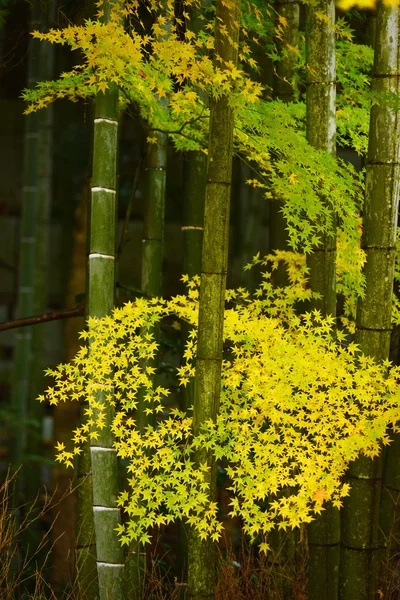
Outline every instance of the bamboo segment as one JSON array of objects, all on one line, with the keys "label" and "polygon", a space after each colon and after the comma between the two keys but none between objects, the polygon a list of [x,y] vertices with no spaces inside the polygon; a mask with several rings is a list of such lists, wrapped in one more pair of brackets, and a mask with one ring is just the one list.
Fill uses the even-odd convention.
[{"label": "bamboo segment", "polygon": [[[335,154],[336,120],[335,111],[336,89],[335,40],[335,0],[318,0],[314,5],[307,7],[306,28],[307,82],[306,111],[306,133],[308,142],[316,148]],[[310,600],[337,600],[339,579],[340,543],[340,512],[328,504],[325,510],[308,528],[309,557],[308,572],[308,591]],[[307,259],[309,270],[309,283],[312,290],[319,293],[322,299],[312,301],[312,308],[319,310],[323,316],[336,315],[336,224],[333,225],[334,233],[324,236],[322,242]]]},{"label": "bamboo segment", "polygon": [[[335,111],[336,89],[335,44],[335,2],[331,0],[319,0],[307,9],[306,33],[307,81],[306,110],[306,133],[308,142],[315,148],[325,150],[334,155],[336,151],[336,120]],[[336,234],[326,235],[319,247],[313,249],[313,253],[307,258],[310,271],[309,283],[312,290],[320,294],[322,299],[313,301],[313,307],[319,310],[324,315],[336,315],[336,295],[335,272],[336,250]]]},{"label": "bamboo segment", "polygon": [[[400,124],[398,112],[388,99],[383,99],[371,108],[362,241],[367,258],[365,269],[366,287],[365,298],[359,300],[357,309],[356,336],[361,352],[380,361],[388,359],[391,333],[391,311],[397,223],[400,168],[399,157]],[[345,499],[342,522],[342,560],[340,574],[340,600],[371,600],[375,597],[380,489],[382,473],[382,456],[372,461],[366,458],[359,459],[350,466],[348,478],[352,488],[349,496]],[[399,77],[398,6],[387,6],[380,2],[377,10],[375,57],[372,90],[389,98],[389,94],[398,94]],[[387,466],[393,462],[389,458]]]},{"label": "bamboo segment", "polygon": [[[199,151],[191,151],[188,155],[184,168],[184,225],[182,226],[184,242],[184,272],[191,278],[196,275],[201,276],[201,262],[204,216],[204,207],[207,161],[205,154]],[[178,576],[182,582],[187,582],[188,560],[188,529],[185,522],[181,522],[179,526],[179,535],[177,565]],[[181,410],[186,411],[193,406],[194,398],[194,382],[190,381],[180,392],[180,404]],[[183,359],[186,343],[189,338],[189,334],[192,328],[186,322],[182,322],[181,329],[181,361]]]},{"label": "bamboo segment", "polygon": [[[17,318],[33,315],[34,310],[35,264],[37,249],[40,152],[40,130],[43,120],[43,112],[34,112],[25,117],[22,202],[21,209],[20,240],[20,248],[18,274]],[[14,373],[11,403],[20,428],[12,443],[12,461],[16,467],[20,466],[24,460],[24,456],[27,450],[27,431],[26,422],[28,415],[28,404],[32,358],[32,331],[30,327],[19,329],[15,337],[14,358]],[[30,38],[28,45],[28,70],[27,83],[29,88],[34,87],[41,77],[41,69],[40,54],[41,46],[39,40]],[[41,24],[41,6],[39,2],[34,2],[31,7],[31,14],[30,25],[31,30],[39,29]],[[25,492],[22,470],[19,479],[19,487],[18,492],[24,496]],[[15,504],[20,505],[23,500],[20,496]]]},{"label": "bamboo segment", "polygon": [[[103,317],[112,311],[114,302],[115,235],[117,150],[118,142],[118,91],[113,85],[105,94],[99,93],[96,99],[94,127],[92,191],[90,218],[90,230],[88,266],[88,317]],[[120,512],[116,505],[118,490],[118,473],[116,452],[113,446],[113,437],[109,427],[104,427],[97,439],[91,439],[91,454],[93,497],[94,525],[96,540],[97,565],[100,600],[124,598],[124,572],[123,555],[115,530],[120,521]],[[96,401],[103,406],[108,423],[112,420],[113,411],[100,391],[95,392]]]},{"label": "bamboo segment", "polygon": [[148,145],[147,174],[147,200],[145,209],[143,239],[142,275],[141,288],[146,295],[153,296],[160,296],[162,289],[162,271],[165,201],[167,157],[167,134],[160,132],[152,132],[152,137],[156,137],[156,142]]},{"label": "bamboo segment", "polygon": [[[54,108],[51,103],[42,114],[39,132],[37,231],[37,245],[35,259],[34,294],[34,303],[33,314],[37,315],[45,312],[48,307],[49,288],[50,230],[52,195],[53,118]],[[35,418],[40,426],[43,413],[43,406],[37,400],[38,395],[44,391],[44,379],[43,372],[45,367],[43,350],[45,346],[47,329],[45,325],[39,325],[32,330],[32,354],[34,358],[31,370],[29,400],[29,414],[31,418]],[[43,48],[39,58],[41,66],[41,80],[48,80],[53,78],[54,64],[54,46],[48,43]],[[37,493],[38,485],[42,480],[40,463],[31,463],[27,472],[27,490],[33,502]],[[30,453],[37,456],[43,453],[41,429],[31,432],[28,436],[28,445]],[[42,29],[51,25],[55,15],[55,0],[50,0],[42,4]]]},{"label": "bamboo segment", "polygon": [[[118,141],[118,91],[115,85],[110,83],[107,91],[97,93],[95,105],[92,182],[89,227],[89,238],[87,308],[88,317],[103,317],[111,313],[114,305],[115,275],[117,161]],[[118,490],[118,471],[116,451],[113,447],[113,436],[109,426],[113,417],[113,409],[107,401],[102,390],[97,389],[95,380],[93,394],[97,403],[103,408],[106,426],[100,430],[97,438],[91,437],[90,446],[90,454],[92,477],[94,526],[96,544],[97,570],[100,600],[125,600],[124,586],[125,570],[122,550],[115,530],[120,521],[120,511],[116,506]],[[111,11],[116,2],[104,2],[104,20],[110,19]]]},{"label": "bamboo segment", "polygon": [[[280,45],[282,54],[281,58],[276,64],[276,76],[274,79],[274,94],[276,98],[286,102],[290,102],[294,99],[292,87],[290,81],[293,75],[297,57],[296,53],[287,48],[298,48],[299,42],[299,28],[300,8],[299,3],[295,0],[279,0],[276,4],[276,9],[279,16],[284,18],[287,24],[282,31],[282,37]],[[273,200],[270,206],[270,244],[271,250],[288,250],[288,237],[286,229],[287,226],[286,221],[280,211],[281,207],[279,201]],[[281,264],[273,274],[273,284],[279,287],[287,285],[288,281],[286,269]]]},{"label": "bamboo segment", "polygon": [[[224,305],[228,256],[230,199],[231,189],[234,115],[227,97],[223,95],[218,98],[212,98],[211,103],[207,180],[206,189],[199,312],[198,338],[193,419],[193,429],[195,435],[199,432],[202,424],[209,419],[215,420],[219,407],[221,367],[222,363]],[[215,597],[216,573],[216,545],[211,541],[202,541],[196,531],[191,530],[189,537],[188,568],[188,597],[198,600]],[[240,0],[217,0],[216,9],[215,42],[216,59],[222,69],[228,68],[226,63],[237,64],[237,49],[240,8]],[[200,450],[195,457],[197,465],[206,462],[210,468],[207,479],[211,499],[215,499],[216,489],[216,462],[208,451]]]},{"label": "bamboo segment", "polygon": [[[205,191],[207,167],[207,158],[205,154],[199,151],[192,151],[188,155],[184,168],[184,224],[182,227],[184,243],[184,272],[191,278],[196,275],[200,276],[201,272],[201,266],[202,246],[204,226],[204,211]],[[181,391],[181,404],[182,410],[186,410],[193,405],[194,395],[194,386],[193,382],[189,382]],[[181,337],[182,351],[183,356],[185,344],[188,339],[191,327],[187,323],[182,323]]]},{"label": "bamboo segment", "polygon": [[[205,192],[207,169],[207,157],[203,151],[191,151],[186,154],[184,165],[183,216],[183,223],[182,227],[184,247],[184,258],[183,272],[191,278],[201,275],[202,240],[203,242]],[[188,528],[186,523],[182,521],[179,524],[179,532],[177,560],[177,571],[179,580],[187,583],[188,573]],[[190,25],[193,32],[198,34],[204,24],[202,12],[210,5],[209,0],[202,0],[199,9],[190,8]],[[182,386],[180,390],[180,409],[186,411],[193,406],[194,398],[194,381],[190,380],[186,386]],[[183,321],[181,325],[181,337],[180,341],[181,349],[181,361],[183,364],[186,344],[189,338],[189,334],[192,328],[189,324]],[[197,91],[205,104],[208,104],[208,98],[202,90]],[[186,587],[182,587],[183,595]]]},{"label": "bamboo segment", "polygon": [[[184,272],[191,278],[201,274],[202,246],[204,226],[204,210],[207,169],[207,155],[201,151],[189,151],[184,164],[184,192],[183,223],[182,227],[184,244]],[[189,9],[191,30],[197,35],[201,31],[205,21],[202,14],[210,5],[210,0],[202,0],[199,9],[193,8]],[[194,393],[194,382],[189,382],[181,391],[182,398],[181,403],[182,410],[186,410],[193,405]],[[183,322],[181,340],[183,352],[190,330],[188,325]],[[204,104],[208,105],[209,99],[203,90],[197,89],[198,93]]]},{"label": "bamboo segment", "polygon": [[[148,144],[147,170],[147,193],[144,219],[141,288],[146,295],[156,297],[162,295],[162,282],[164,223],[167,162],[167,135],[161,132],[152,132],[151,136],[157,141]],[[143,545],[137,542],[131,542],[127,563],[127,576],[129,583],[129,593],[133,600],[142,599],[145,574],[145,554]],[[143,430],[148,424],[154,424],[153,415],[146,415],[145,409],[147,408],[143,393],[138,394],[138,408],[136,414],[136,421],[139,428]],[[152,332],[158,342],[160,338],[159,326],[155,326]],[[154,357],[153,361],[148,361],[148,365],[157,367],[158,359]]]}]

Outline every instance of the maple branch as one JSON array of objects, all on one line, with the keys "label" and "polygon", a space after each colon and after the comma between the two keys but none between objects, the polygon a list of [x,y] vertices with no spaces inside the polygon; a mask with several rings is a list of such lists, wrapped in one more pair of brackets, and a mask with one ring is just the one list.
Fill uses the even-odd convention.
[{"label": "maple branch", "polygon": [[49,312],[34,316],[17,319],[0,323],[0,331],[3,331],[15,328],[34,325],[51,321],[76,317],[83,316],[84,314],[84,306],[82,303],[78,308]]},{"label": "maple branch", "polygon": [[193,138],[183,133],[183,129],[187,126],[193,124],[201,119],[206,119],[210,118],[206,115],[203,115],[203,110],[202,113],[196,117],[182,124],[182,125],[179,129],[170,131],[159,128],[156,128],[150,127],[150,131],[155,131],[167,134],[168,135],[180,135],[188,139],[193,139]]}]

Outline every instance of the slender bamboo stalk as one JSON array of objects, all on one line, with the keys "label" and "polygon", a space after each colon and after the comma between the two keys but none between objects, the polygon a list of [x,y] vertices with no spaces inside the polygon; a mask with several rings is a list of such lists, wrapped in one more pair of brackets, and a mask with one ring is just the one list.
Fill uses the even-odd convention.
[{"label": "slender bamboo stalk", "polygon": [[[181,228],[183,232],[184,248],[184,272],[191,278],[201,274],[202,246],[204,226],[204,210],[207,164],[207,158],[205,154],[199,151],[193,151],[188,154],[184,167],[184,196],[183,219],[184,223]],[[191,381],[181,392],[182,396],[182,410],[186,410],[193,405],[194,391],[194,385]],[[183,323],[181,332],[182,350],[188,338],[190,326]]]},{"label": "slender bamboo stalk", "polygon": [[[141,287],[142,292],[149,297],[162,295],[163,248],[167,158],[167,134],[156,131],[150,131],[151,137],[157,141],[149,143],[147,149],[147,188],[145,212],[144,218]],[[143,545],[132,541],[127,559],[127,579],[129,583],[129,593],[132,600],[140,600],[143,595],[145,572],[145,550]],[[143,394],[139,394],[136,421],[139,428],[143,430],[150,423],[154,424],[152,415],[148,416],[145,411],[146,405]],[[158,325],[152,332],[158,342],[161,334]],[[148,364],[157,367],[159,359],[155,358]]]},{"label": "slender bamboo stalk", "polygon": [[[93,501],[89,443],[77,460],[77,479],[79,484],[77,492],[77,513],[69,519],[69,526],[75,527],[76,533],[70,543],[75,545],[74,552],[76,564],[76,586],[80,597],[84,600],[94,600],[98,598],[98,585],[93,517]],[[80,201],[75,213],[71,276],[68,283],[67,305],[73,304],[76,294],[87,288],[87,265],[89,201],[90,191],[90,179],[87,173],[81,196]],[[67,404],[57,406],[55,413],[55,433],[59,432],[56,438],[63,442],[66,434],[66,423],[76,425],[77,418],[76,409]],[[66,359],[71,360],[79,348],[78,332],[83,328],[84,318],[81,323],[68,324],[66,328]],[[62,518],[58,519],[53,528],[53,534],[63,533],[69,510],[74,512],[76,508],[67,501],[63,508]],[[57,478],[58,491],[62,494],[71,484],[68,474],[59,467]],[[66,555],[61,545],[55,544],[54,569],[60,572]],[[81,313],[83,317],[88,314],[86,307],[82,304]],[[91,164],[88,168],[88,174],[91,170]],[[68,537],[64,544],[68,545]]]},{"label": "slender bamboo stalk", "polygon": [[[201,275],[202,246],[204,226],[204,211],[207,168],[207,155],[201,151],[191,151],[186,154],[184,165],[183,218],[182,228],[184,247],[184,259],[183,272],[191,278]],[[177,571],[179,580],[187,583],[188,573],[188,526],[182,521],[179,525],[179,536],[177,558]],[[204,25],[204,10],[210,6],[210,0],[202,0],[199,7],[187,8],[190,15],[190,28],[197,35],[202,29]],[[186,386],[182,386],[180,393],[180,404],[181,410],[186,411],[193,406],[194,398],[194,382],[190,381]],[[188,323],[182,321],[181,332],[181,362],[184,362],[184,352],[191,328]],[[208,98],[202,90],[197,90],[204,103],[208,103]],[[185,598],[185,588],[184,585],[181,589],[181,597]]]},{"label": "slender bamboo stalk", "polygon": [[[201,274],[201,264],[202,244],[204,225],[204,210],[207,157],[203,152],[193,151],[188,154],[184,167],[184,200],[183,219],[184,223],[182,227],[184,243],[184,272],[191,278]],[[187,582],[188,560],[188,531],[185,522],[180,522],[177,564],[178,576],[182,582]],[[193,406],[194,396],[194,382],[190,381],[180,392],[180,402],[181,410],[186,411]],[[181,329],[181,360],[183,361],[184,352],[191,328],[187,323],[183,322]]]},{"label": "slender bamboo stalk", "polygon": [[[37,247],[39,181],[40,129],[44,113],[34,112],[25,117],[23,180],[20,233],[20,247],[18,277],[18,294],[16,315],[18,319],[34,314],[35,262]],[[14,357],[14,376],[11,403],[20,429],[14,436],[12,458],[16,467],[20,466],[27,450],[27,427],[26,427],[32,358],[32,331],[29,326],[17,332],[15,339]],[[41,78],[40,49],[40,41],[30,38],[28,48],[28,87],[33,87]],[[31,6],[30,30],[39,29],[41,24],[41,9],[40,2],[36,1]],[[19,493],[24,494],[24,472],[21,471],[18,481]],[[19,497],[17,503],[18,506],[23,498]]]},{"label": "slender bamboo stalk", "polygon": [[[184,249],[184,272],[191,278],[196,275],[200,276],[201,272],[202,248],[204,225],[204,215],[205,193],[207,170],[207,155],[201,151],[191,151],[187,153],[184,165],[183,224],[181,228],[183,233]],[[204,12],[210,5],[210,0],[201,0],[200,7],[187,8],[190,15],[190,30],[198,36],[204,25]],[[182,410],[186,410],[193,405],[194,393],[194,383],[190,382],[181,392],[182,396],[181,406]],[[190,327],[183,323],[181,339],[183,349],[188,338]],[[197,90],[204,103],[208,105],[208,98],[203,90]]]},{"label": "slender bamboo stalk", "polygon": [[[88,267],[88,317],[103,317],[112,311],[114,303],[115,234],[116,198],[116,181],[118,130],[118,90],[112,85],[104,94],[99,93],[96,99],[94,127],[94,143],[93,166]],[[120,521],[120,511],[116,506],[118,491],[118,473],[116,452],[113,446],[113,438],[108,426],[101,430],[98,440],[91,439],[91,457],[93,488],[93,504],[100,600],[124,598],[124,567],[121,548],[115,530]],[[96,395],[97,402],[105,403],[106,421],[110,423],[113,415],[112,410],[104,400],[103,392],[99,391]]]},{"label": "slender bamboo stalk", "polygon": [[[120,521],[120,511],[116,506],[118,491],[118,470],[116,452],[113,446],[113,437],[109,426],[113,416],[113,411],[100,389],[93,393],[97,403],[103,405],[106,425],[100,432],[97,439],[91,438],[90,445],[90,459],[87,453],[83,456],[80,475],[83,479],[81,487],[78,521],[78,531],[80,551],[80,566],[85,565],[85,572],[92,569],[93,559],[93,540],[96,540],[97,571],[100,600],[111,599],[115,600],[124,599],[125,569],[122,550],[115,530]],[[92,181],[89,224],[89,245],[87,287],[87,317],[100,317],[110,314],[114,305],[115,275],[117,154],[118,148],[118,91],[115,85],[110,83],[107,91],[97,93],[95,103]],[[103,4],[104,21],[110,19],[112,8],[119,3],[105,0]],[[91,499],[93,504],[93,523],[88,510]]]},{"label": "slender bamboo stalk", "polygon": [[[306,133],[308,142],[317,149],[323,149],[335,155],[336,149],[336,126],[335,109],[336,87],[335,44],[335,2],[331,0],[318,0],[307,8],[306,34],[307,78],[306,113]],[[310,270],[310,287],[321,295],[321,300],[313,300],[313,308],[317,308],[324,315],[336,315],[336,292],[335,279],[336,235],[326,235],[318,248],[314,248],[313,252],[308,258],[308,263]]]},{"label": "slender bamboo stalk", "polygon": [[[42,113],[39,134],[39,140],[37,238],[37,247],[35,259],[34,298],[34,311],[37,315],[47,309],[48,302],[48,282],[50,247],[50,228],[52,193],[53,117],[54,109],[52,104]],[[44,390],[44,379],[45,357],[44,352],[47,330],[45,325],[41,325],[32,329],[32,353],[33,357],[30,380],[29,407],[29,415],[40,424],[43,414],[43,406],[37,402],[37,396]],[[48,80],[53,78],[54,64],[54,48],[52,44],[46,43],[42,48],[40,59],[41,67],[41,79]],[[26,472],[27,482],[28,500],[34,500],[37,493],[38,486],[42,479],[40,464],[34,461]],[[45,3],[41,3],[42,11],[42,29],[53,25],[56,6],[54,0],[49,0]],[[40,455],[43,451],[41,436],[41,428],[28,432],[28,442],[29,452],[34,455]]]},{"label": "slender bamboo stalk", "polygon": [[[168,137],[166,133],[156,130],[150,130],[149,135],[153,140],[147,144],[147,162],[146,166],[147,180],[146,198],[142,244],[142,256],[141,289],[146,296],[155,297],[162,295],[163,255],[165,203],[166,189]],[[145,550],[142,544],[133,541],[130,548],[127,563],[129,586],[129,592],[133,600],[138,600],[142,597],[145,575]],[[146,415],[145,411],[147,407],[143,394],[139,394],[136,415],[136,422],[139,428],[143,430],[148,424],[154,424],[154,415]],[[164,35],[168,35],[170,28],[170,19],[168,15],[164,27]],[[157,325],[153,330],[154,337],[159,343],[160,337],[160,329]],[[159,103],[162,108],[166,109],[168,104],[168,98],[160,98]],[[158,358],[156,357],[148,363],[157,368]]]},{"label": "slender bamboo stalk", "polygon": [[162,272],[164,225],[167,155],[167,134],[160,132],[150,132],[152,137],[157,139],[155,143],[148,144],[147,163],[147,198],[144,219],[141,288],[148,296],[160,296],[162,289]]},{"label": "slender bamboo stalk", "polygon": [[[199,309],[198,343],[197,348],[193,424],[194,434],[198,433],[203,423],[209,419],[215,419],[219,409],[221,366],[222,362],[224,306],[228,258],[230,201],[232,168],[234,114],[227,97],[223,95],[218,98],[211,98],[211,105],[207,176],[202,257],[202,266]],[[188,597],[198,600],[215,597],[216,571],[216,546],[211,540],[203,541],[195,531],[191,531],[189,538],[188,571]],[[216,0],[215,49],[216,59],[221,68],[226,68],[227,63],[237,64],[237,47],[239,28],[240,0]],[[200,450],[195,458],[197,464],[206,462],[209,466],[208,481],[210,488],[210,497],[215,500],[216,490],[216,467],[214,458],[205,450]]]},{"label": "slender bamboo stalk", "polygon": [[[335,19],[335,0],[317,0],[316,3],[307,7],[306,27],[307,79],[306,114],[306,132],[309,143],[316,148],[326,150],[332,154],[336,152],[335,136],[336,132],[335,102],[336,96],[335,37],[334,27]],[[324,513],[316,520],[310,524],[308,531],[309,552],[308,577],[308,591],[310,600],[336,600],[338,595],[340,550],[340,512],[328,504]],[[336,315],[336,234],[325,235],[322,242],[307,259],[310,270],[309,284],[312,290],[320,294],[322,299],[313,301],[312,308],[318,309],[323,316]]]},{"label": "slender bamboo stalk", "polygon": [[[299,28],[300,8],[298,0],[279,0],[276,4],[276,10],[279,16],[285,19],[287,24],[282,33],[282,37],[280,45],[282,54],[280,59],[276,64],[276,76],[274,79],[274,96],[284,102],[290,102],[294,100],[293,88],[289,82],[293,75],[296,62],[296,53],[288,51],[288,47],[297,48],[299,44]],[[287,224],[280,210],[281,206],[279,202],[275,200],[270,204],[270,244],[271,250],[288,250],[288,245]],[[282,264],[273,274],[273,281],[276,286],[282,286],[287,285],[288,281],[286,270]]]},{"label": "slender bamboo stalk", "polygon": [[[362,245],[367,257],[365,268],[366,288],[365,298],[358,301],[356,325],[356,339],[362,353],[379,361],[388,360],[391,334],[391,311],[397,223],[400,167],[399,162],[400,121],[398,112],[391,102],[383,100],[372,106],[371,111],[362,241]],[[340,572],[340,600],[371,600],[375,597],[380,489],[382,473],[382,456],[373,461],[362,457],[350,465],[348,479],[352,487],[350,494],[345,500],[342,515],[342,558]],[[371,89],[382,94],[399,94],[399,10],[397,5],[389,6],[379,2],[377,9],[374,71]]]}]

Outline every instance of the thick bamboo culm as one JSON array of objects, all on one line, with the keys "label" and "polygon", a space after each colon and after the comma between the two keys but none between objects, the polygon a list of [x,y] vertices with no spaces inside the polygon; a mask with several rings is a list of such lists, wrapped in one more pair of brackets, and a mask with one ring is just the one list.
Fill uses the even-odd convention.
[{"label": "thick bamboo culm", "polygon": [[[198,343],[197,347],[193,421],[193,427],[195,436],[205,421],[216,418],[219,407],[221,372],[223,344],[223,331],[224,309],[229,238],[229,223],[233,145],[234,113],[226,96],[211,99],[211,106],[205,207],[201,281],[199,306]],[[189,535],[188,566],[188,597],[197,600],[215,597],[216,575],[216,544],[210,540],[205,541],[192,529]],[[226,68],[226,63],[237,64],[240,0],[218,1],[216,7],[215,45],[216,60],[221,69]],[[195,459],[198,464],[207,462],[209,467],[207,478],[211,500],[216,496],[216,465],[210,453],[204,450],[198,452]]]},{"label": "thick bamboo culm", "polygon": [[[371,107],[369,140],[363,220],[362,246],[367,258],[364,270],[366,281],[365,297],[359,300],[356,321],[356,340],[362,353],[372,357],[379,362],[388,359],[392,327],[391,317],[397,224],[400,169],[399,158],[400,125],[398,111],[390,100],[386,99]],[[382,455],[373,460],[361,457],[350,466],[347,476],[352,488],[342,510],[342,555],[340,573],[340,600],[374,600],[376,592],[376,578],[378,551],[379,510],[382,473]],[[387,6],[380,2],[377,7],[374,69],[372,83],[372,91],[386,95],[399,93],[399,6]],[[386,482],[391,471],[385,473]],[[395,445],[390,452],[397,452]],[[383,513],[389,507],[383,505]],[[387,466],[392,462],[389,455]]]}]

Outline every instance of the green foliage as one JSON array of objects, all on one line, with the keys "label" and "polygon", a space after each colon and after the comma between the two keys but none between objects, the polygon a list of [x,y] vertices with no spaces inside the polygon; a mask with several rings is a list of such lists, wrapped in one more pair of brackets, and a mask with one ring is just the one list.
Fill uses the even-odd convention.
[{"label": "green foliage", "polygon": [[236,142],[238,151],[257,166],[257,179],[251,180],[252,184],[265,190],[265,196],[282,202],[282,212],[287,222],[289,238],[289,243],[293,249],[300,249],[305,252],[318,245],[323,233],[332,233],[333,215],[337,214],[339,223],[349,237],[357,243],[359,238],[359,213],[363,197],[363,188],[359,177],[353,168],[324,151],[313,148],[308,144],[298,118],[302,116],[303,106],[298,104],[286,104],[280,101],[265,102],[260,101],[237,112]]},{"label": "green foliage", "polygon": [[[151,34],[140,34],[132,29],[128,34],[116,19],[106,24],[88,21],[81,27],[68,27],[63,30],[52,30],[47,34],[34,33],[42,39],[70,45],[73,50],[79,49],[84,55],[85,63],[64,74],[59,81],[41,83],[34,91],[26,90],[23,97],[31,103],[26,112],[44,107],[59,97],[67,97],[73,100],[92,95],[108,87],[108,81],[113,81],[119,86],[127,102],[135,104],[145,122],[153,129],[167,132],[178,150],[206,149],[208,130],[209,111],[201,99],[199,92],[215,96],[227,94],[236,113],[235,151],[254,166],[257,178],[254,183],[266,189],[266,197],[273,197],[282,202],[292,246],[307,251],[317,245],[322,233],[330,230],[333,214],[337,213],[349,236],[357,237],[357,221],[362,189],[353,170],[324,153],[310,149],[305,139],[302,117],[304,113],[303,105],[288,106],[278,102],[267,102],[261,99],[262,87],[245,73],[243,66],[254,63],[248,47],[242,44],[241,53],[242,68],[237,69],[232,65],[223,70],[215,66],[204,51],[213,47],[213,37],[204,32],[198,37],[187,27],[184,41],[174,29],[167,37],[163,28],[166,17],[159,14],[153,26]],[[169,100],[168,108],[160,104],[159,99],[168,95]],[[323,200],[324,196],[330,200],[327,205]]]},{"label": "green foliage", "polygon": [[374,56],[374,52],[371,47],[353,43],[347,40],[338,41],[336,50],[338,91],[337,100],[337,140],[340,145],[352,147],[358,154],[366,156],[368,147],[369,114],[372,97],[370,87]]},{"label": "green foliage", "polygon": [[[239,51],[242,67],[222,69],[212,63],[206,51],[213,48],[213,23],[207,23],[199,35],[191,31],[188,15],[184,15],[186,29],[184,40],[173,27],[167,36],[164,28],[168,15],[158,12],[151,31],[146,33],[133,29],[128,32],[121,25],[117,15],[107,24],[87,20],[84,26],[72,26],[36,36],[54,43],[66,44],[83,54],[84,62],[54,82],[43,82],[34,90],[25,91],[24,98],[31,103],[26,112],[42,108],[61,96],[76,100],[81,97],[87,98],[107,89],[109,80],[115,82],[121,90],[125,105],[133,104],[151,129],[167,132],[178,150],[207,150],[209,111],[203,100],[205,96],[227,94],[236,115],[234,138],[235,153],[254,168],[254,178],[249,182],[264,189],[266,199],[280,202],[287,224],[289,241],[293,249],[308,252],[318,245],[323,233],[331,232],[335,214],[346,242],[339,245],[338,261],[343,277],[339,274],[339,288],[349,300],[346,304],[346,318],[354,316],[357,298],[362,292],[361,260],[359,254],[360,213],[363,197],[361,180],[352,167],[334,158],[327,153],[310,148],[305,138],[305,106],[302,102],[286,104],[262,99],[263,88],[246,73],[243,68],[256,66],[247,39],[255,33],[270,45],[271,57],[275,53],[271,17],[264,14],[267,9],[255,5],[246,14]],[[338,44],[340,57],[338,71],[344,98],[352,98],[355,109],[343,110],[339,139],[364,148],[365,124],[359,126],[357,112],[364,118],[362,103],[367,92],[364,72],[357,71],[358,57],[371,58],[367,48],[356,46],[346,40]],[[275,35],[277,40],[285,23],[280,21],[276,24]],[[169,99],[168,106],[158,101],[167,95]],[[301,54],[299,60],[299,74],[304,66]],[[342,35],[350,36],[341,25]],[[266,29],[257,33],[257,26]],[[135,11],[131,4],[126,10]]]},{"label": "green foliage", "polygon": [[[369,358],[357,355],[355,343],[345,347],[340,331],[337,342],[331,334],[332,321],[321,318],[317,312],[297,317],[295,306],[298,301],[309,298],[311,293],[306,287],[306,267],[301,264],[303,257],[285,253],[257,261],[269,266],[263,274],[261,285],[253,297],[244,289],[228,290],[223,339],[229,353],[223,364],[220,414],[215,422],[207,422],[197,437],[192,436],[192,417],[176,409],[167,411],[163,402],[169,391],[154,385],[153,370],[142,359],[151,359],[157,350],[151,329],[165,317],[177,316],[194,326],[185,351],[186,364],[176,371],[181,386],[193,378],[198,304],[198,279],[188,282],[188,293],[168,300],[141,298],[113,311],[113,315],[89,322],[89,331],[82,334],[91,347],[82,347],[72,362],[49,371],[56,381],[40,399],[54,404],[68,400],[87,401],[86,420],[74,433],[72,450],[58,444],[59,460],[70,466],[87,436],[96,437],[105,424],[104,405],[97,402],[95,392],[101,389],[105,401],[115,406],[115,416],[111,425],[118,455],[127,460],[129,488],[121,493],[118,503],[127,512],[128,524],[119,526],[121,541],[126,544],[132,539],[149,542],[149,527],[183,518],[195,527],[201,536],[217,539],[221,530],[215,503],[208,501],[205,464],[195,467],[193,458],[197,448],[209,448],[217,459],[225,460],[231,483],[231,515],[241,515],[246,532],[254,539],[259,533],[266,535],[276,524],[284,529],[310,521],[329,498],[339,507],[349,488],[341,481],[347,465],[361,453],[372,457],[380,452],[380,442],[388,443],[387,426],[396,426],[399,416],[398,368],[377,365]],[[143,389],[148,413],[160,414],[158,424],[139,431],[134,418],[138,394]],[[270,272],[283,258],[288,262],[289,287],[273,289]],[[282,497],[280,490],[290,487],[290,492]]]}]

